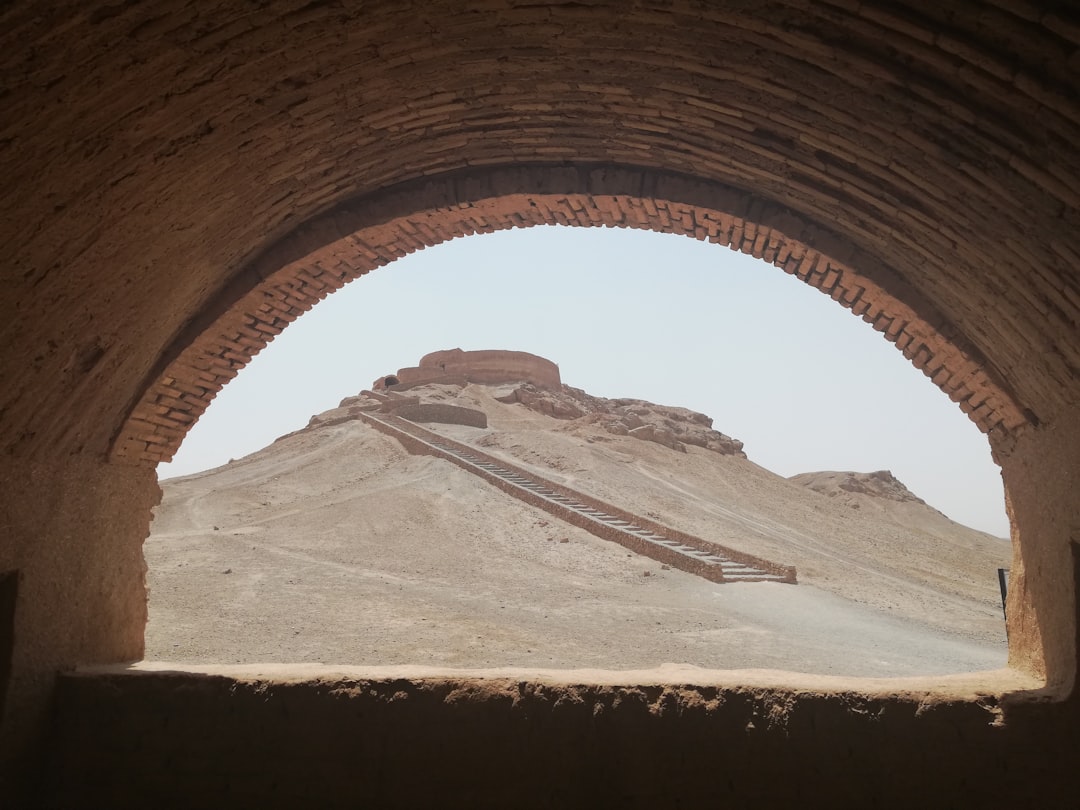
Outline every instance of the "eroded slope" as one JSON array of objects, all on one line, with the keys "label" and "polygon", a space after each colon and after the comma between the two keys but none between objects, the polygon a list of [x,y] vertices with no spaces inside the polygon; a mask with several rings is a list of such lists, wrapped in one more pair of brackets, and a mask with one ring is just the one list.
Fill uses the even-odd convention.
[{"label": "eroded slope", "polygon": [[[716,585],[645,560],[538,512],[446,462],[409,455],[396,443],[353,419],[305,429],[226,467],[164,483],[165,496],[146,547],[151,587],[147,657],[193,661],[316,661],[376,664],[422,663],[451,666],[648,667],[669,661],[713,668],[760,667],[861,675],[933,673],[999,667],[1006,658],[992,569],[1007,556],[1008,544],[942,521],[934,533],[921,503],[842,510],[831,498],[774,475],[743,458],[691,445],[678,449],[613,433],[591,420],[560,420],[496,399],[499,389],[472,385],[427,387],[425,399],[479,407],[490,417],[488,429],[428,425],[614,503],[710,539],[799,566],[800,586]],[[919,507],[918,521],[896,509]]]}]

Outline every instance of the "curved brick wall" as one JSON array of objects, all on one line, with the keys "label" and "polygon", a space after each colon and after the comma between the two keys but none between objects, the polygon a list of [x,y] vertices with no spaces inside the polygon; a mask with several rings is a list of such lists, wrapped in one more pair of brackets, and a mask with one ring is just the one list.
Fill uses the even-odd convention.
[{"label": "curved brick wall", "polygon": [[473,382],[483,383],[528,382],[540,387],[556,390],[561,388],[561,378],[558,366],[552,361],[527,352],[498,350],[463,351],[459,349],[431,352],[419,360],[420,369],[437,369],[451,375],[461,375]]},{"label": "curved brick wall", "polygon": [[399,369],[394,375],[384,375],[373,383],[375,390],[386,390],[385,380],[391,376],[399,381],[394,386],[394,391],[403,391],[415,386],[430,383],[442,383],[463,384],[470,382],[493,384],[513,382],[528,382],[541,387],[557,390],[561,385],[561,379],[557,365],[549,360],[526,352],[499,350],[464,351],[459,348],[429,353],[420,359],[418,366]]},{"label": "curved brick wall", "polygon": [[[454,385],[462,388],[469,383],[465,376],[456,375],[434,375],[426,373],[421,375],[417,375],[408,382],[400,382],[391,389],[394,393],[401,393],[417,387],[429,384]],[[387,390],[383,383],[385,376],[376,381],[374,388],[378,392]]]},{"label": "curved brick wall", "polygon": [[[24,372],[1,394],[9,452],[106,448],[115,438],[117,456],[150,462],[167,456],[210,397],[272,336],[329,290],[402,254],[459,234],[537,222],[634,224],[709,238],[760,254],[824,284],[905,342],[914,359],[972,409],[983,428],[1047,418],[1068,401],[1080,356],[1073,340],[1080,297],[1072,268],[1079,256],[1076,142],[1080,118],[1070,59],[1076,30],[1062,15],[964,2],[938,12],[919,4],[861,5],[856,13],[823,1],[685,12],[659,5],[631,13],[604,2],[581,7],[495,6],[481,14],[449,2],[383,3],[305,11],[279,1],[238,16],[228,5],[167,3],[161,8],[79,5],[51,15],[24,1],[5,11],[7,97],[5,209],[29,226],[10,250],[10,301],[38,296],[71,316],[35,319],[5,333],[6,356]],[[82,417],[54,418],[77,389]],[[275,64],[264,55],[285,44],[294,57]],[[892,296],[913,310],[893,313]],[[694,200],[694,185],[713,192]]]},{"label": "curved brick wall", "polygon": [[[35,746],[48,733],[53,675],[74,665],[137,658],[145,598],[137,553],[157,491],[152,464],[169,455],[215,393],[272,337],[329,291],[406,253],[463,234],[542,223],[645,227],[712,240],[778,264],[871,321],[987,430],[1006,483],[1016,542],[1009,601],[1010,662],[1049,679],[1048,693],[1002,697],[1003,715],[991,718],[974,692],[937,728],[923,703],[906,715],[895,695],[864,699],[873,727],[858,723],[845,698],[826,705],[792,688],[774,696],[797,720],[811,710],[813,732],[777,735],[757,749],[775,782],[836,803],[867,804],[834,783],[858,772],[864,788],[883,783],[883,761],[914,795],[879,793],[879,805],[955,804],[988,773],[988,799],[1070,796],[1075,790],[1080,702],[1071,698],[1078,648],[1074,546],[1080,515],[1075,483],[1080,473],[1080,96],[1076,95],[1080,20],[1074,4],[1020,0],[691,2],[375,0],[336,4],[295,0],[126,3],[13,0],[0,9],[4,115],[0,121],[0,224],[4,237],[0,331],[0,573],[18,571],[0,779],[33,773]],[[488,735],[498,704],[481,699],[467,719],[490,738],[520,741],[516,757],[488,768],[491,780],[556,749],[607,791],[626,763],[527,720]],[[677,713],[665,715],[663,740],[722,740],[724,751],[747,750],[748,723],[723,712],[698,726]],[[410,749],[379,760],[378,779],[395,786],[439,761]],[[865,760],[829,771],[805,767],[831,730]],[[744,805],[754,797],[712,759],[695,777]],[[621,708],[609,713],[634,750],[649,732]],[[660,744],[647,764],[664,774],[679,756]],[[552,795],[575,786],[549,767],[543,785]],[[431,712],[408,701],[411,739]],[[159,757],[190,784],[193,760]],[[461,700],[445,708],[448,725],[461,728]],[[79,795],[85,803],[123,806],[116,796]],[[105,724],[102,752],[121,735]],[[717,706],[730,706],[736,690],[720,690]],[[403,710],[387,697],[390,724]]]},{"label": "curved brick wall", "polygon": [[394,415],[409,421],[423,423],[430,422],[448,424],[455,424],[483,428],[487,428],[487,418],[485,413],[479,410],[442,403],[404,405],[393,410]]}]

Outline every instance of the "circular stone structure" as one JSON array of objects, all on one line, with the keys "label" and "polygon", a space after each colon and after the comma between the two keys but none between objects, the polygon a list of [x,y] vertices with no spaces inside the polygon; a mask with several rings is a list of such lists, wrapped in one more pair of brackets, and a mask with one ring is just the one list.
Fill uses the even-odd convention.
[{"label": "circular stone structure", "polygon": [[372,388],[382,390],[392,385],[400,385],[402,390],[415,385],[426,383],[437,383],[443,380],[489,384],[520,382],[529,383],[545,389],[558,390],[561,386],[561,378],[557,364],[549,360],[526,352],[503,350],[464,351],[460,349],[452,349],[433,352],[422,357],[416,367],[399,369],[397,374],[378,379]]}]

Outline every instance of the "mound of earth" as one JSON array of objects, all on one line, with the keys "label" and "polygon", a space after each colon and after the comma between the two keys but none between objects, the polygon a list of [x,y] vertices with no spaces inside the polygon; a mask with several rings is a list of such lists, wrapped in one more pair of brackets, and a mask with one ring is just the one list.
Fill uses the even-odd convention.
[{"label": "mound of earth", "polygon": [[[542,513],[442,459],[409,455],[400,444],[359,420],[361,412],[387,407],[387,395],[361,394],[312,419],[311,425],[227,466],[162,483],[164,495],[146,545],[150,594],[146,657],[189,662],[305,661],[335,663],[633,669],[672,663],[719,669],[747,667],[872,676],[957,672],[1004,667],[1006,647],[995,569],[1009,564],[1009,543],[953,523],[884,474],[816,474],[820,491],[773,474],[736,452],[715,449],[711,420],[706,415],[631,399],[605,400],[572,388],[553,393],[518,385],[433,384],[412,388],[408,396],[483,411],[488,427],[425,424],[430,429],[610,504],[725,546],[798,568],[800,584],[718,584],[658,564]],[[640,441],[643,426],[672,431],[675,441]],[[852,509],[840,498],[860,498],[863,508]]]}]

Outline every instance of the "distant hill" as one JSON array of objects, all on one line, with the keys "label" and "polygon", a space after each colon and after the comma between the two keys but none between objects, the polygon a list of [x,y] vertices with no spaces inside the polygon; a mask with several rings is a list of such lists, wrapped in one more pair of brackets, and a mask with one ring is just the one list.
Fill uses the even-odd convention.
[{"label": "distant hill", "polygon": [[789,477],[789,480],[831,497],[841,496],[844,502],[854,508],[859,508],[861,501],[853,496],[862,495],[904,503],[910,502],[925,505],[924,501],[916,496],[889,471],[883,470],[870,473],[846,472],[816,472],[804,473]]}]

